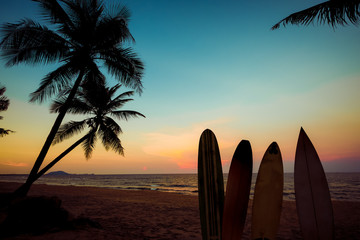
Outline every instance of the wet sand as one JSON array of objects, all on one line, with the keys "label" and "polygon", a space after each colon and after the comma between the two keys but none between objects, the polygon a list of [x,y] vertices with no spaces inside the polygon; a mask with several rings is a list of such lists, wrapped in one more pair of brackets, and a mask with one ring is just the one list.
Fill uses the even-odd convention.
[{"label": "wet sand", "polygon": [[[119,190],[90,187],[35,185],[29,191],[29,196],[55,196],[62,200],[62,206],[75,218],[84,217],[100,224],[100,228],[90,226],[82,227],[78,229],[49,232],[41,235],[25,234],[5,239],[42,239],[74,239],[78,240],[89,239],[131,239],[135,240],[156,239],[180,239],[184,240],[201,239],[201,234],[198,205],[198,200],[196,196],[192,196],[154,191],[140,190]],[[334,201],[333,205],[334,211],[336,239],[360,239],[360,202]],[[294,201],[284,201],[277,239],[302,239]],[[251,201],[250,201],[243,239],[250,239],[251,229]],[[0,182],[0,193],[12,191],[18,187],[19,183],[10,183]]]}]

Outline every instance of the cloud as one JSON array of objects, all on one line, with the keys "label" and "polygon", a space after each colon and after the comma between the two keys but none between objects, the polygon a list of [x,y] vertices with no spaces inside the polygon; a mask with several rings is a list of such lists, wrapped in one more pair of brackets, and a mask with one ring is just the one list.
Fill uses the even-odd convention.
[{"label": "cloud", "polygon": [[195,144],[198,140],[199,135],[193,131],[188,132],[184,132],[172,135],[168,134],[160,133],[150,133],[146,134],[147,144],[143,148],[144,152],[148,154],[157,156],[175,158],[182,158],[184,153],[190,150],[191,151],[195,149],[196,144]]},{"label": "cloud", "polygon": [[[185,128],[175,128],[167,129],[166,132],[171,132],[171,134],[158,132],[149,133],[145,135],[146,142],[142,150],[147,154],[155,156],[164,157],[176,163],[179,169],[184,169],[195,170],[197,166],[197,154],[199,141],[201,133],[207,128],[216,128],[219,126],[232,121],[234,119],[224,118],[220,118],[204,122],[197,123]],[[225,140],[221,137],[221,144],[219,143],[223,150],[225,148],[233,147],[235,143],[229,140]]]},{"label": "cloud", "polygon": [[27,163],[23,163],[11,162],[6,162],[1,164],[3,165],[15,167],[27,167],[28,165]]},{"label": "cloud", "polygon": [[179,160],[178,162],[177,160],[177,164],[179,168],[179,169],[186,170],[195,170],[197,167],[197,162],[193,160],[185,160],[183,161]]}]

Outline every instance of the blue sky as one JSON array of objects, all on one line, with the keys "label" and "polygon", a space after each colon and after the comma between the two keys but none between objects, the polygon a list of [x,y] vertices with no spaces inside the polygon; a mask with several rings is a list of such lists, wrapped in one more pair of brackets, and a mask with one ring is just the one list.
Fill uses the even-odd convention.
[{"label": "blue sky", "polygon": [[[253,146],[255,166],[259,163],[268,145],[273,141],[278,141],[283,154],[285,170],[292,171],[298,131],[302,125],[308,133],[324,162],[325,170],[332,171],[339,169],[346,171],[360,170],[360,141],[357,136],[360,132],[359,92],[360,60],[359,28],[355,26],[332,28],[326,25],[290,26],[271,31],[272,25],[292,13],[319,3],[319,1],[187,1],[161,1],[130,0],[122,2],[133,12],[129,27],[137,42],[133,47],[145,63],[144,93],[126,106],[145,114],[147,118],[121,123],[125,132],[122,136],[126,157],[122,158],[103,150],[102,146],[98,146],[98,154],[86,163],[81,148],[67,158],[80,163],[76,166],[66,165],[66,158],[59,169],[75,169],[79,172],[122,173],[138,173],[145,169],[149,172],[196,172],[197,145],[202,129],[211,128],[217,135],[226,172],[237,143],[242,139],[249,139]],[[0,163],[25,163],[27,167],[10,169],[5,171],[26,172],[34,158],[35,152],[25,156],[10,152],[18,142],[40,142],[33,148],[39,148],[54,117],[48,114],[48,102],[39,106],[27,103],[29,94],[36,89],[42,77],[57,66],[16,66],[5,69],[3,59],[0,63],[0,82],[8,88],[6,94],[12,102],[9,110],[3,114],[1,125],[16,130],[16,134],[6,137],[6,156],[10,156],[11,160],[0,157]],[[36,3],[23,0],[1,1],[0,22],[13,22],[25,17],[41,19]],[[27,120],[27,124],[38,130],[34,136],[21,122],[26,116],[24,108],[39,113]],[[100,167],[96,164],[103,159],[117,159],[119,166],[114,168],[112,161]],[[116,83],[109,75],[109,86]],[[77,138],[63,144],[64,148]]]}]

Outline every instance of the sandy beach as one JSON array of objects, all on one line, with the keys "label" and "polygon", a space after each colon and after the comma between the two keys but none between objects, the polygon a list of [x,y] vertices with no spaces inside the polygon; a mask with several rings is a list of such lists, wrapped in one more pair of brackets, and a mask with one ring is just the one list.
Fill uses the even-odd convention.
[{"label": "sandy beach", "polygon": [[[88,187],[38,185],[34,184],[28,196],[55,196],[62,200],[62,207],[66,209],[73,218],[87,218],[97,223],[99,226],[85,226],[75,229],[51,231],[41,235],[27,234],[5,238],[9,239],[75,239],[140,239],[201,239],[201,233],[197,197],[172,193],[142,190],[138,191],[132,190],[118,190]],[[334,201],[333,206],[334,210],[336,239],[360,239],[360,202]],[[277,237],[279,239],[302,239],[296,212],[295,201],[284,201],[279,231]],[[251,202],[250,200],[246,225],[243,239],[250,239],[251,219]],[[20,184],[0,182],[0,193],[13,191]]]}]

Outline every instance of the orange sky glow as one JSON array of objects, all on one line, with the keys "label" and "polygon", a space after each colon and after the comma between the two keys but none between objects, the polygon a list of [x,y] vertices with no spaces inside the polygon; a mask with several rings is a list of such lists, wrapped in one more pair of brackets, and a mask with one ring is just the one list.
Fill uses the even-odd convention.
[{"label": "orange sky glow", "polygon": [[[243,139],[250,140],[254,162],[253,171],[257,172],[262,157],[267,148],[273,141],[277,142],[282,153],[285,172],[293,172],[295,152],[299,131],[302,126],[314,144],[326,172],[360,172],[360,59],[359,28],[353,25],[334,29],[328,26],[289,26],[271,32],[270,27],[293,9],[304,9],[317,1],[279,1],[275,3],[251,1],[213,1],[207,5],[199,1],[163,1],[149,11],[149,5],[137,0],[123,1],[133,13],[128,27],[136,40],[133,49],[145,63],[145,73],[143,78],[144,90],[142,96],[134,94],[134,101],[127,103],[123,110],[135,110],[147,117],[118,122],[124,132],[120,137],[126,156],[121,156],[111,151],[106,151],[99,141],[90,160],[86,160],[81,146],[70,153],[50,171],[62,170],[71,173],[88,174],[197,173],[197,154],[200,135],[207,127],[214,132],[218,140],[224,172],[228,172],[232,157],[238,143]],[[0,84],[7,88],[5,94],[10,100],[9,109],[0,113],[4,117],[0,122],[0,127],[16,131],[0,139],[0,174],[28,174],[48,134],[56,116],[49,113],[50,100],[40,105],[28,103],[30,93],[36,90],[42,78],[56,68],[56,64],[30,66],[26,64],[5,68],[5,60],[0,59]],[[9,2],[0,7],[0,23],[15,22],[26,17],[33,18],[39,13],[36,2],[19,0]],[[83,135],[79,134],[57,145],[51,147],[44,164],[51,161]],[[103,68],[109,88],[119,83]],[[67,115],[62,123],[82,117]],[[17,7],[18,2],[24,3],[21,8]],[[120,93],[130,89],[120,88]]]}]

